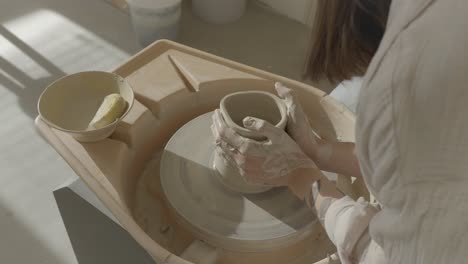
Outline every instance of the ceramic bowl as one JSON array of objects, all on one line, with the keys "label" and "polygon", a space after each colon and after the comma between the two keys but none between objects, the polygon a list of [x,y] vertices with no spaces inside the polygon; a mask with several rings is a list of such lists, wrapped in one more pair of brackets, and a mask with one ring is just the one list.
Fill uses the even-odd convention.
[{"label": "ceramic bowl", "polygon": [[243,119],[249,116],[258,118],[266,121],[281,129],[285,129],[287,122],[287,111],[286,107],[281,99],[271,93],[259,91],[248,91],[244,92],[238,92],[227,95],[221,101],[220,106],[220,110],[228,126],[238,133],[242,136],[248,138],[261,141],[266,139],[266,137],[255,131],[247,129],[243,126]]},{"label": "ceramic bowl", "polygon": [[[69,75],[55,81],[46,88],[40,97],[38,103],[38,111],[41,118],[50,126],[54,128],[65,132],[69,134],[79,141],[84,142],[91,142],[101,140],[111,135],[119,123],[130,110],[132,108],[134,100],[134,94],[132,89],[125,79],[113,73],[96,71],[91,71],[87,72],[80,72],[75,74]],[[124,114],[114,122],[104,127],[97,129],[88,129],[89,123],[92,119],[106,96],[113,93],[117,93],[121,95],[127,103],[127,108]]]}]

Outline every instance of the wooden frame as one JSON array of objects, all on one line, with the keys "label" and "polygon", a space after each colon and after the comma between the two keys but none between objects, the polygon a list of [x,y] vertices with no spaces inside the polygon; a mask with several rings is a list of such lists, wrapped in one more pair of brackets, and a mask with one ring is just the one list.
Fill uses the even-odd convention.
[{"label": "wooden frame", "polygon": [[[154,258],[159,263],[169,263],[173,264],[192,263],[178,256],[197,239],[173,218],[160,191],[159,179],[145,179],[141,176],[148,163],[154,162],[154,171],[160,171],[157,162],[161,151],[172,134],[182,125],[198,115],[211,111],[219,105],[219,101],[224,95],[233,91],[255,89],[273,92],[273,82],[279,81],[296,90],[313,127],[319,135],[329,140],[354,141],[354,116],[348,109],[319,90],[308,85],[228,60],[166,40],[153,43],[113,71],[126,78],[134,90],[136,98],[134,106],[110,138],[94,143],[79,143],[66,133],[53,129],[43,122],[40,117],[36,118],[36,125],[40,132],[115,216],[120,223]],[[283,250],[296,254],[305,250],[322,257],[334,249],[317,223],[317,232],[303,242]],[[268,263],[280,263],[282,251],[272,255],[268,252],[248,253],[226,252],[219,248],[222,256],[220,263],[255,263],[264,262],[268,259],[277,261]],[[338,184],[343,191],[354,197],[367,194],[365,187],[360,181],[352,183],[348,178],[338,176]],[[192,74],[198,90],[190,89],[170,62],[168,55],[174,55]],[[152,208],[151,218],[145,208]],[[145,207],[140,201],[148,202],[150,207]],[[315,241],[317,247],[310,246]]]}]

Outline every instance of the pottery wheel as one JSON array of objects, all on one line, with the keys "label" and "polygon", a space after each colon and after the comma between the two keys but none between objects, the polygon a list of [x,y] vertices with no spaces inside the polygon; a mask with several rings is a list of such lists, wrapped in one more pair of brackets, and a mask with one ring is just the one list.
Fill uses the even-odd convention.
[{"label": "pottery wheel", "polygon": [[215,246],[238,251],[255,251],[272,250],[276,248],[289,245],[303,239],[309,234],[316,219],[311,210],[284,187],[280,187],[258,194],[244,194],[235,192],[224,186],[213,167],[214,145],[214,140],[210,130],[212,113],[207,113],[196,118],[186,124],[175,133],[166,146],[161,161],[160,173],[162,188],[179,221],[188,228],[199,238]]}]

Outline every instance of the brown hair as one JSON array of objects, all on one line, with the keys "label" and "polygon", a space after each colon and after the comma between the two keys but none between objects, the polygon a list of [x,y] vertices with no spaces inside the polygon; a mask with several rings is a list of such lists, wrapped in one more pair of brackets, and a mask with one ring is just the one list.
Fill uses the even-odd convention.
[{"label": "brown hair", "polygon": [[385,30],[391,0],[318,0],[314,24],[312,34],[312,45],[307,68],[307,72],[313,80],[317,81],[324,77],[333,82],[337,82],[351,78],[351,77],[364,74],[369,64],[379,45]]}]

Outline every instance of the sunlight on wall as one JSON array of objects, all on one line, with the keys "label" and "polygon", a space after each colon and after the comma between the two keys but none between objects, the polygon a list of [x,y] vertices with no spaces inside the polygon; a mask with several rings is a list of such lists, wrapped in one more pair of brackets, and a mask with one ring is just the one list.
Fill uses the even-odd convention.
[{"label": "sunlight on wall", "polygon": [[[0,55],[19,69],[33,79],[50,76],[62,72],[67,74],[79,71],[88,70],[110,70],[130,56],[116,47],[61,15],[50,10],[41,9],[9,21],[3,24],[4,28],[13,34],[27,47],[32,48],[32,54],[27,52],[22,46],[7,36],[0,31]],[[48,69],[48,63],[43,60],[48,60],[52,69]],[[61,70],[54,69],[58,72],[49,72],[55,67]],[[43,56],[42,60],[36,55]]]},{"label": "sunlight on wall", "polygon": [[[48,263],[53,264],[76,263],[70,244],[66,242],[66,232],[52,195],[52,191],[65,182],[76,178],[70,169],[53,150],[37,134],[32,121],[37,115],[36,105],[40,94],[47,85],[63,75],[86,70],[111,70],[127,59],[129,55],[98,36],[58,13],[50,10],[40,9],[0,24],[0,105],[2,109],[0,113],[0,149],[5,150],[0,152],[0,221],[2,228],[2,236],[9,239],[0,240],[0,262],[11,263],[36,263]],[[119,28],[112,32],[119,33]]]}]

